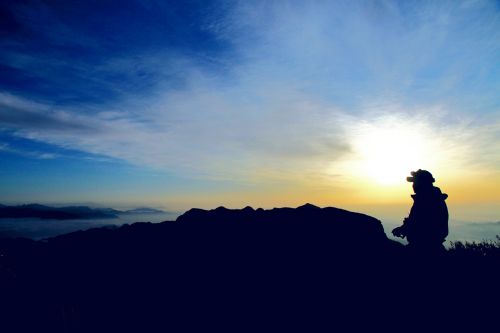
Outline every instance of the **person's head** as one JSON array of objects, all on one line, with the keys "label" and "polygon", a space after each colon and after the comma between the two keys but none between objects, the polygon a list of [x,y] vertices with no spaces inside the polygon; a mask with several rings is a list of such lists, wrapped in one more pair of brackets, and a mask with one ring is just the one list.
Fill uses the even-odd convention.
[{"label": "person's head", "polygon": [[411,172],[411,176],[407,177],[407,181],[413,183],[413,189],[416,194],[419,191],[427,189],[432,187],[435,180],[430,172],[425,170],[419,169],[419,170]]}]

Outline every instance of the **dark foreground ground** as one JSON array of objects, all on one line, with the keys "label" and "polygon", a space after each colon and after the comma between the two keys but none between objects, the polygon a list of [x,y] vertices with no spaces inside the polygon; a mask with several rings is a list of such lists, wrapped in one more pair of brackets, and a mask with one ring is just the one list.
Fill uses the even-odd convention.
[{"label": "dark foreground ground", "polygon": [[414,253],[386,237],[380,221],[368,216],[333,208],[321,209],[310,204],[294,209],[254,210],[249,207],[242,210],[217,209],[212,211],[192,210],[179,217],[176,221],[157,224],[139,223],[115,229],[97,229],[69,234],[38,242],[24,239],[0,239],[0,332],[176,332],[305,331],[376,331],[383,329],[439,331],[496,331],[498,327],[500,274],[500,247],[496,244],[456,245],[446,252],[422,255]]}]

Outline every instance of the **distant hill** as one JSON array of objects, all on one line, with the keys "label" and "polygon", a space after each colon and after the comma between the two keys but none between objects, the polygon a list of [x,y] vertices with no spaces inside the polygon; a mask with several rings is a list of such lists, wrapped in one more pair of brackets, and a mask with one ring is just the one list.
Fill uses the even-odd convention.
[{"label": "distant hill", "polygon": [[0,205],[0,218],[29,218],[52,219],[60,220],[79,219],[93,219],[114,218],[118,218],[119,211],[109,208],[92,208],[85,206],[52,207],[38,204],[25,204],[27,205],[10,206]]},{"label": "distant hill", "polygon": [[8,206],[0,204],[0,218],[29,218],[52,219],[60,220],[77,219],[94,219],[117,218],[121,215],[148,214],[158,214],[165,213],[165,211],[160,210],[147,207],[142,207],[124,211],[122,211],[110,208],[91,208],[87,206],[77,206],[55,207],[48,206],[37,204],[29,204],[13,206]]},{"label": "distant hill", "polygon": [[120,214],[158,214],[165,213],[165,211],[160,210],[147,207],[140,207],[142,208],[137,208],[120,212]]}]

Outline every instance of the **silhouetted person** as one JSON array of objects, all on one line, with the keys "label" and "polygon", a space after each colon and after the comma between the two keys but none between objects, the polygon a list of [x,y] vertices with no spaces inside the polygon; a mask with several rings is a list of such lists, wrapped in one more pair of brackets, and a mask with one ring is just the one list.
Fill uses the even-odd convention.
[{"label": "silhouetted person", "polygon": [[417,252],[440,252],[444,250],[443,243],[448,234],[448,210],[445,201],[448,195],[442,193],[438,187],[433,186],[435,180],[429,171],[418,169],[420,170],[411,172],[412,177],[407,177],[407,181],[413,183],[413,189],[415,193],[412,196],[414,203],[411,209],[408,217],[404,219],[403,225],[392,230],[393,236],[404,238],[406,237],[409,243],[409,247]]}]

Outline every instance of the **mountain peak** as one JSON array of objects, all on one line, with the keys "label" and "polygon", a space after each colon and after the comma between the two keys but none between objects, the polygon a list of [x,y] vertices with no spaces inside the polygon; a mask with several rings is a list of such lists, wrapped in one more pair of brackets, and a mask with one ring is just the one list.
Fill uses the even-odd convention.
[{"label": "mountain peak", "polygon": [[312,204],[308,203],[305,204],[301,206],[297,207],[297,209],[321,209],[321,208]]}]

